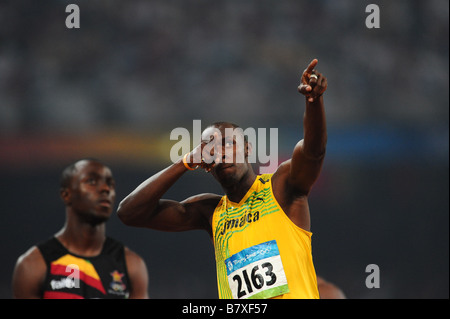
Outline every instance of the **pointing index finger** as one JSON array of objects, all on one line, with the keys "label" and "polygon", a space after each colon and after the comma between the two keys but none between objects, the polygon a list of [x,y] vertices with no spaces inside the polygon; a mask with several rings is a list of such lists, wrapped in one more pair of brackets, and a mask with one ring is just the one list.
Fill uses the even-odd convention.
[{"label": "pointing index finger", "polygon": [[305,71],[308,74],[312,74],[312,73],[314,69],[318,63],[318,60],[317,59],[313,59],[310,63]]}]

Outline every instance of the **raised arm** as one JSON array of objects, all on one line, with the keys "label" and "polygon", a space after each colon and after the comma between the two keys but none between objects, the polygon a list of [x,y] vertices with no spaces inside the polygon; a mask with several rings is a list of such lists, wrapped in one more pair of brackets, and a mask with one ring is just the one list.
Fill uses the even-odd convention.
[{"label": "raised arm", "polygon": [[296,193],[300,195],[307,195],[320,173],[325,155],[327,139],[327,135],[325,113],[323,99],[323,94],[327,87],[327,79],[320,73],[315,70],[318,60],[314,59],[304,71],[302,75],[301,82],[298,88],[299,92],[305,95],[306,101],[306,106],[303,119],[303,139],[298,142],[294,149],[291,161],[289,177],[289,183]]},{"label": "raised arm", "polygon": [[165,231],[181,231],[197,229],[204,229],[211,235],[212,233],[210,224],[210,220],[214,209],[220,199],[220,195],[208,194],[202,194],[191,197],[181,202],[170,200],[161,199],[163,195],[167,192],[180,177],[189,170],[186,166],[196,166],[194,158],[201,153],[201,147],[200,145],[189,154],[190,158],[189,162],[195,164],[184,164],[181,159],[163,170],[147,179],[132,192],[120,202],[117,212],[119,218],[125,225],[140,227],[145,227]]}]

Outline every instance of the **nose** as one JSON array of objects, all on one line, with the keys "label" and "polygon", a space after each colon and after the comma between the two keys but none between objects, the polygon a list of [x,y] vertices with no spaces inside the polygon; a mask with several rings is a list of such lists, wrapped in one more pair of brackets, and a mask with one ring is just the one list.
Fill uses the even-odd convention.
[{"label": "nose", "polygon": [[103,181],[99,183],[99,189],[102,194],[104,192],[109,194],[110,192],[112,187],[111,186],[108,182],[104,181]]}]

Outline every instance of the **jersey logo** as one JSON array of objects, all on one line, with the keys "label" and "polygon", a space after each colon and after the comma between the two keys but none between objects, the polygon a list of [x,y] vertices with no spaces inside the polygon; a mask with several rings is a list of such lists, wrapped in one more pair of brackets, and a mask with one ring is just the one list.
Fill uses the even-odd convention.
[{"label": "jersey logo", "polygon": [[237,218],[231,219],[227,219],[224,223],[220,232],[221,235],[224,235],[227,230],[231,230],[235,228],[240,228],[247,224],[258,221],[260,216],[260,213],[261,212],[257,211],[253,213],[252,212],[244,213],[243,216]]},{"label": "jersey logo", "polygon": [[110,289],[108,289],[108,293],[113,294],[126,296],[124,297],[128,298],[128,293],[126,290],[126,285],[123,283],[122,278],[124,277],[124,273],[120,273],[119,271],[115,270],[109,274],[112,276],[112,281],[110,284]]},{"label": "jersey logo", "polygon": [[259,181],[263,184],[264,184],[270,180],[265,180],[261,177],[260,176]]}]

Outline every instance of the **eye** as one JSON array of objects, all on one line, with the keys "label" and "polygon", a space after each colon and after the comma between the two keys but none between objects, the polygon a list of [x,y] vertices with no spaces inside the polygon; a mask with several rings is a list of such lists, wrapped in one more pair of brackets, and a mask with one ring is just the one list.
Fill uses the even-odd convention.
[{"label": "eye", "polygon": [[97,183],[97,179],[93,178],[88,178],[87,181],[88,184],[91,185],[96,185]]},{"label": "eye", "polygon": [[110,188],[115,188],[115,181],[113,180],[107,180],[107,183]]}]

